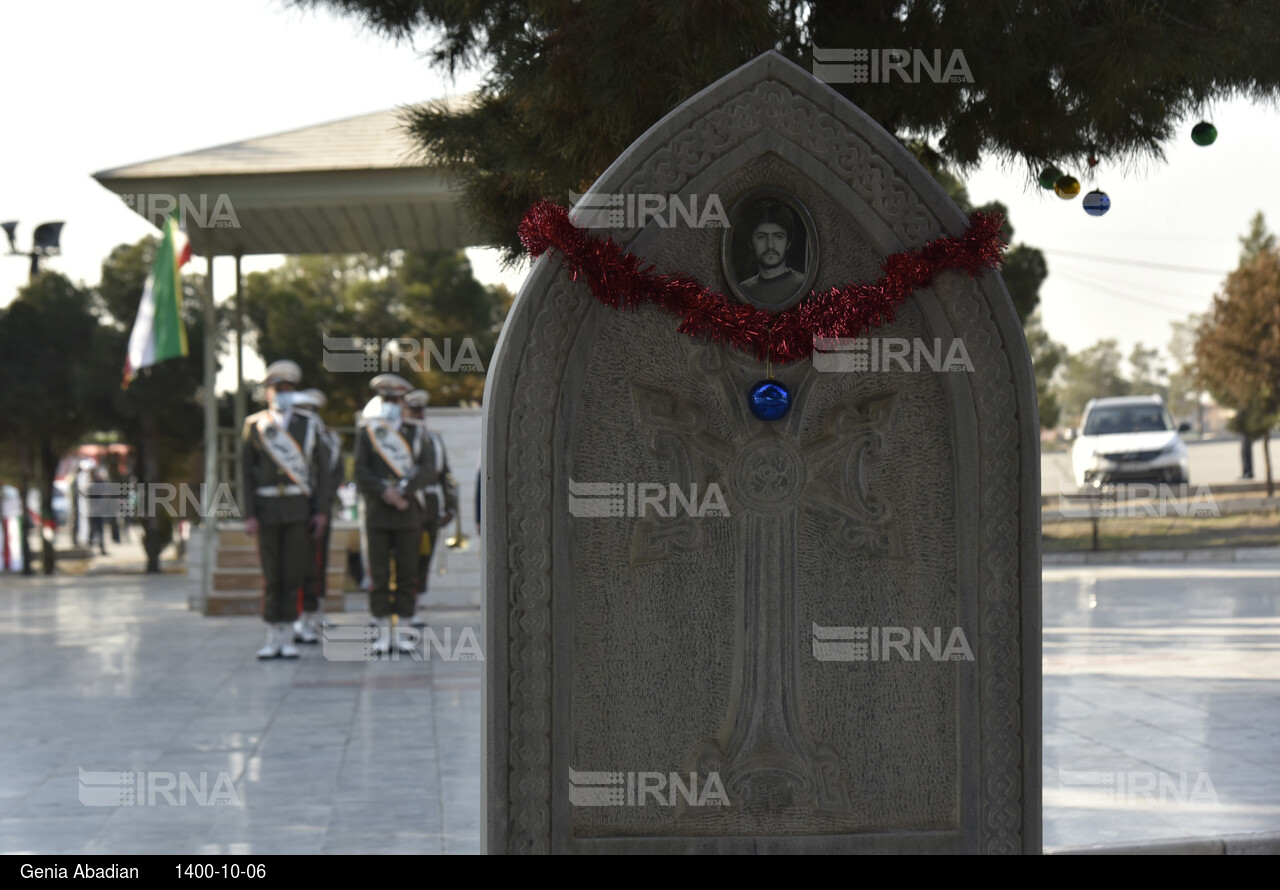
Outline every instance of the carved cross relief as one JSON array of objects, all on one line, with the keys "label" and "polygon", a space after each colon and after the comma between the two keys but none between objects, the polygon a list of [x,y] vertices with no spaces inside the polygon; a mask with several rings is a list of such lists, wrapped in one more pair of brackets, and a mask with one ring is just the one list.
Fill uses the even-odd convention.
[{"label": "carved cross relief", "polygon": [[[635,381],[631,387],[638,428],[650,453],[662,462],[669,478],[681,485],[719,483],[728,506],[737,556],[734,663],[731,689],[720,733],[689,753],[689,766],[703,776],[717,771],[738,815],[757,809],[791,809],[838,818],[852,813],[839,759],[833,748],[810,735],[800,714],[797,620],[799,510],[818,516],[828,545],[839,552],[864,551],[887,557],[901,554],[892,506],[866,485],[866,461],[877,459],[893,415],[897,393],[888,390],[826,410],[817,434],[800,442],[810,398],[819,382],[811,363],[803,362],[800,378],[787,380],[795,395],[793,408],[784,419],[770,423],[755,419],[746,407],[746,391],[760,376],[758,362],[715,346],[687,344],[689,380],[708,381],[729,420],[729,437],[712,433],[698,404],[682,393]],[[703,523],[723,520],[685,516],[637,521],[630,560],[636,566],[703,547]]]}]

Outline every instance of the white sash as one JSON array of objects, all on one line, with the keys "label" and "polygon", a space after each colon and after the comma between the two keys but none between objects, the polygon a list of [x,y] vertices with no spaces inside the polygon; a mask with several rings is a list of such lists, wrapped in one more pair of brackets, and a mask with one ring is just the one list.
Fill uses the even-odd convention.
[{"label": "white sash", "polygon": [[311,492],[308,461],[298,444],[288,432],[272,420],[269,412],[264,411],[259,415],[256,424],[264,450],[281,471],[286,475],[309,496]]},{"label": "white sash", "polygon": [[442,458],[443,445],[442,441],[437,434],[430,432],[426,432],[432,447],[432,483],[437,482],[439,476],[442,471]]},{"label": "white sash", "polygon": [[416,474],[416,464],[410,448],[398,431],[382,420],[371,420],[366,428],[371,444],[396,475],[402,479],[410,478]]},{"label": "white sash", "polygon": [[336,470],[342,459],[341,436],[334,430],[327,430],[327,437],[331,451],[330,460],[330,470]]}]

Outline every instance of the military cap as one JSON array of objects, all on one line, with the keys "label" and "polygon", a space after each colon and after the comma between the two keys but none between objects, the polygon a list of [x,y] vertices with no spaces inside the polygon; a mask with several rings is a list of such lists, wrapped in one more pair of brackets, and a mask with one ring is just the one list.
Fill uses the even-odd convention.
[{"label": "military cap", "polygon": [[382,398],[402,398],[414,388],[403,378],[397,375],[388,373],[375,376],[370,384],[371,389]]},{"label": "military cap", "polygon": [[269,387],[282,382],[286,382],[295,385],[300,382],[302,375],[300,367],[292,360],[282,359],[271,363],[266,369],[266,376],[264,380],[264,385]]},{"label": "military cap", "polygon": [[310,388],[297,393],[294,398],[294,404],[310,407],[319,410],[324,408],[327,404],[327,398],[323,392],[318,389]]},{"label": "military cap", "polygon": [[405,406],[416,409],[425,408],[429,402],[429,394],[426,390],[417,389],[407,394],[403,399]]}]

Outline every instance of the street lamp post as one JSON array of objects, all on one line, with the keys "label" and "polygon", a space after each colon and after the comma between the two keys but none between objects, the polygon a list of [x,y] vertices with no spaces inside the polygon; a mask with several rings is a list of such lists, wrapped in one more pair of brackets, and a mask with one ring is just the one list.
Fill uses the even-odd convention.
[{"label": "street lamp post", "polygon": [[15,220],[0,224],[7,236],[10,247],[10,256],[27,256],[31,260],[29,279],[33,281],[40,273],[40,259],[60,254],[59,239],[64,222],[46,222],[37,227],[33,235],[33,245],[31,251],[18,251],[16,244],[16,231],[18,224]]}]

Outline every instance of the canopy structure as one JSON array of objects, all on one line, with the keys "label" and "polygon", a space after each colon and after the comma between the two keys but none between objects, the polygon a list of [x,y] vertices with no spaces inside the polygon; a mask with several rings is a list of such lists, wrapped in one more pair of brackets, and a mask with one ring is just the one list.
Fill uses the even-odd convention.
[{"label": "canopy structure", "polygon": [[[215,329],[212,290],[214,256],[236,257],[236,366],[237,370],[236,423],[241,425],[246,411],[241,355],[240,258],[249,255],[378,252],[386,250],[454,250],[477,245],[450,175],[430,159],[405,131],[401,109],[393,109],[139,163],[93,174],[101,185],[122,197],[138,213],[158,227],[170,209],[175,209],[196,253],[208,258],[205,300],[205,479],[218,482]],[[213,522],[204,522],[202,602],[209,596],[216,529]],[[458,110],[473,101],[471,95],[432,104]],[[236,492],[243,486],[237,460]]]},{"label": "canopy structure", "polygon": [[[445,171],[431,163],[403,129],[400,109],[393,109],[94,173],[99,184],[126,199],[136,211],[158,226],[156,206],[184,208],[185,227],[195,253],[205,256],[230,255],[376,252],[391,249],[448,250],[474,245],[458,203],[453,181]],[[444,104],[457,107],[470,101],[465,97]]]}]

